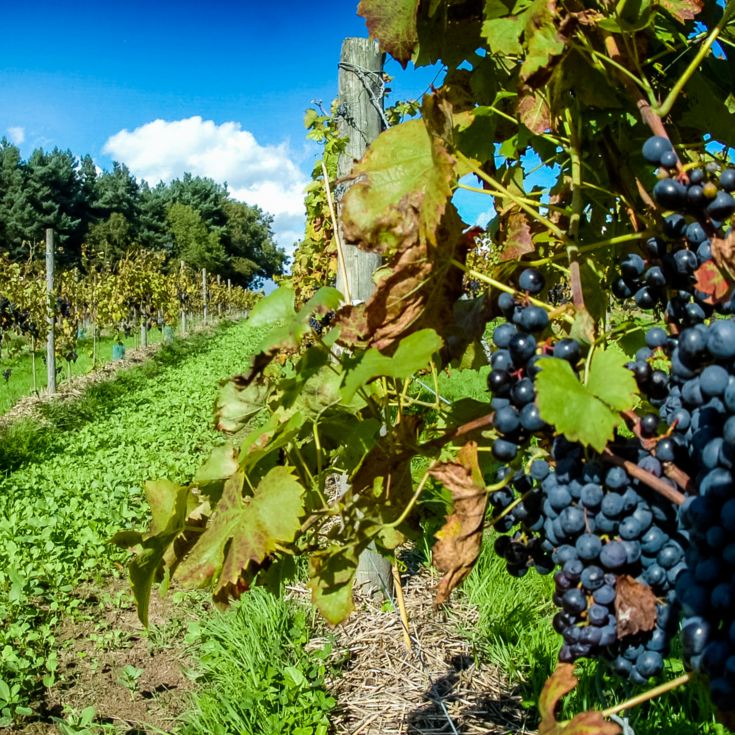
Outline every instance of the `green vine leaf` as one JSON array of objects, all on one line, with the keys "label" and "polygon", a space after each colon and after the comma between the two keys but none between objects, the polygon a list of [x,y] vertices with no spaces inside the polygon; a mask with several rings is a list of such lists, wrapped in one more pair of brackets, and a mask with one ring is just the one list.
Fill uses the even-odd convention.
[{"label": "green vine leaf", "polygon": [[613,437],[615,428],[620,422],[619,412],[633,407],[635,403],[636,384],[631,372],[624,366],[628,358],[616,347],[611,347],[606,350],[597,350],[591,360],[587,384],[581,384],[568,361],[556,358],[542,358],[538,363],[540,371],[536,381],[538,407],[542,419],[553,426],[570,441],[577,441],[600,452]]},{"label": "green vine leaf", "polygon": [[376,377],[385,376],[403,380],[416,372],[425,368],[433,355],[443,347],[443,340],[432,329],[423,329],[408,336],[402,340],[392,357],[386,356],[374,348],[367,350],[359,359],[356,365],[346,373],[342,390],[342,396],[345,401],[350,401],[358,390]]},{"label": "green vine leaf", "polygon": [[312,592],[313,602],[322,615],[330,624],[335,625],[345,620],[353,610],[352,588],[358,562],[358,552],[354,546],[335,545],[312,556],[309,561],[309,581],[308,585]]},{"label": "green vine leaf", "polygon": [[215,596],[221,599],[238,590],[240,578],[254,573],[250,566],[257,568],[278,545],[292,542],[301,524],[304,489],[292,474],[291,467],[274,467],[259,483],[252,496],[243,495],[244,473],[238,470],[225,484],[223,494],[210,523],[187,557],[176,570],[175,577],[187,586],[200,587],[215,581]]},{"label": "green vine leaf", "polygon": [[165,554],[176,538],[183,532],[189,509],[189,489],[166,480],[148,481],[145,486],[145,493],[151,512],[151,522],[148,532],[144,535],[122,532],[114,537],[112,542],[127,548],[132,542],[140,544],[140,549],[129,563],[128,570],[139,617],[142,624],[147,627],[150,598],[153,584],[159,574]]}]

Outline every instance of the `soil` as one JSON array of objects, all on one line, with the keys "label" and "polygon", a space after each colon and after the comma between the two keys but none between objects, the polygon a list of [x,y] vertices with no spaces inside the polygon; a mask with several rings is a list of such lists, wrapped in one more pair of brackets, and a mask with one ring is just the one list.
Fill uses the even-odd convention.
[{"label": "soil", "polygon": [[0,729],[0,733],[15,733],[19,735],[46,735],[62,732],[56,725],[57,720],[72,722],[85,708],[94,707],[96,730],[77,730],[81,733],[102,731],[101,725],[107,725],[104,731],[134,735],[151,735],[170,732],[188,706],[194,685],[188,673],[192,664],[188,657],[184,637],[187,624],[196,617],[194,605],[176,604],[170,597],[162,599],[156,594],[151,595],[150,628],[147,632],[139,622],[126,580],[118,580],[102,593],[88,592],[80,621],[63,623],[57,634],[59,643],[57,682],[45,691],[43,700],[36,703],[34,709],[40,714],[36,720],[12,729]]}]

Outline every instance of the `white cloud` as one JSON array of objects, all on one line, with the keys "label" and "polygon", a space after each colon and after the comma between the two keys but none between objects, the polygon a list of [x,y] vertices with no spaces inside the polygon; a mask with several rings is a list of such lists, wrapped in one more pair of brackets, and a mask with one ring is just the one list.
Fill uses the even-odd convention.
[{"label": "white cloud", "polygon": [[110,137],[103,148],[104,153],[127,165],[133,174],[153,184],[181,177],[185,172],[211,178],[220,183],[226,183],[233,198],[259,207],[274,216],[274,233],[279,244],[288,249],[302,235],[305,214],[303,205],[306,176],[293,161],[286,145],[270,146],[259,144],[251,132],[243,130],[239,122],[227,122],[220,124],[195,116],[187,119],[168,121],[160,119],[145,124],[131,131],[125,129]]},{"label": "white cloud", "polygon": [[7,134],[10,141],[11,142],[16,145],[21,145],[25,140],[25,128],[18,126],[15,126],[7,128]]}]

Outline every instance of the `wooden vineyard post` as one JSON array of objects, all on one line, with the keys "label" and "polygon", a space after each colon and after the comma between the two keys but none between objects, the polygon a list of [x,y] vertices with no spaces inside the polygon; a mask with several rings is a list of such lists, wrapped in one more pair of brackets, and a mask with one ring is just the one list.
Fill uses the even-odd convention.
[{"label": "wooden vineyard post", "polygon": [[45,230],[46,281],[47,301],[47,322],[48,326],[47,339],[47,390],[50,396],[56,393],[55,331],[54,275],[54,231],[51,227]]},{"label": "wooden vineyard post", "polygon": [[203,323],[206,325],[208,321],[208,303],[207,280],[207,273],[206,268],[202,268],[202,284],[201,288],[202,290],[203,312]]},{"label": "wooden vineyard post", "polygon": [[[341,51],[338,82],[339,97],[338,116],[338,134],[347,139],[346,146],[338,161],[338,178],[342,179],[349,174],[355,162],[361,159],[369,145],[385,127],[383,111],[383,70],[384,56],[375,42],[367,38],[352,37],[344,40]],[[336,288],[344,294],[349,294],[353,303],[365,302],[376,288],[371,276],[381,263],[380,255],[363,251],[354,245],[344,244],[337,256],[344,259],[337,270]],[[394,587],[390,561],[377,552],[376,545],[373,543],[360,555],[355,583],[358,588],[371,595],[385,594],[392,596]],[[336,191],[338,215],[339,219],[339,204],[345,189]]]},{"label": "wooden vineyard post", "polygon": [[[181,333],[182,337],[185,337],[187,333],[186,305],[180,293],[179,295],[180,303],[180,309]],[[183,285],[184,281],[185,264],[182,259],[180,262],[180,281]]]},{"label": "wooden vineyard post", "polygon": [[[380,52],[375,42],[367,38],[350,37],[344,40],[341,51],[338,81],[339,98],[338,115],[338,135],[347,139],[346,146],[338,161],[338,178],[343,178],[349,174],[355,162],[361,159],[370,143],[377,137],[384,127],[382,108],[383,70],[384,54]],[[336,286],[342,293],[349,293],[354,303],[367,300],[374,290],[372,275],[382,262],[378,254],[364,252],[354,245],[343,244],[344,268],[338,266]],[[338,207],[344,191],[338,188],[336,192]],[[348,283],[344,283],[345,273]]]}]

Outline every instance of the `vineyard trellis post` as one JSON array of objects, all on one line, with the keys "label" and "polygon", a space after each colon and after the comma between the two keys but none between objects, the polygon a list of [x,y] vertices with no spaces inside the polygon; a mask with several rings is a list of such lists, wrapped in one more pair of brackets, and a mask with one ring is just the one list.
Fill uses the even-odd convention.
[{"label": "vineyard trellis post", "polygon": [[[338,136],[346,138],[346,145],[338,160],[338,179],[348,176],[355,162],[361,159],[370,144],[384,128],[383,100],[384,82],[383,73],[384,55],[372,39],[351,36],[344,40],[341,50],[338,79]],[[345,261],[337,270],[336,288],[349,296],[354,303],[364,302],[371,296],[375,288],[372,276],[381,263],[380,255],[363,251],[354,245],[345,244],[340,236],[343,244],[337,256]],[[356,586],[371,594],[382,592],[392,594],[393,580],[390,561],[377,552],[372,543],[360,556],[356,577]],[[336,191],[338,219],[341,199],[345,192],[345,186],[339,186]]]},{"label": "vineyard trellis post", "polygon": [[45,233],[46,280],[47,304],[47,323],[48,327],[47,338],[47,390],[50,396],[56,393],[56,372],[55,349],[55,320],[54,279],[54,232],[53,228],[46,228]]},{"label": "vineyard trellis post", "polygon": [[202,291],[203,311],[203,323],[207,325],[208,319],[208,304],[207,281],[207,272],[206,268],[202,268],[201,276],[202,278],[202,283],[201,287]]}]

